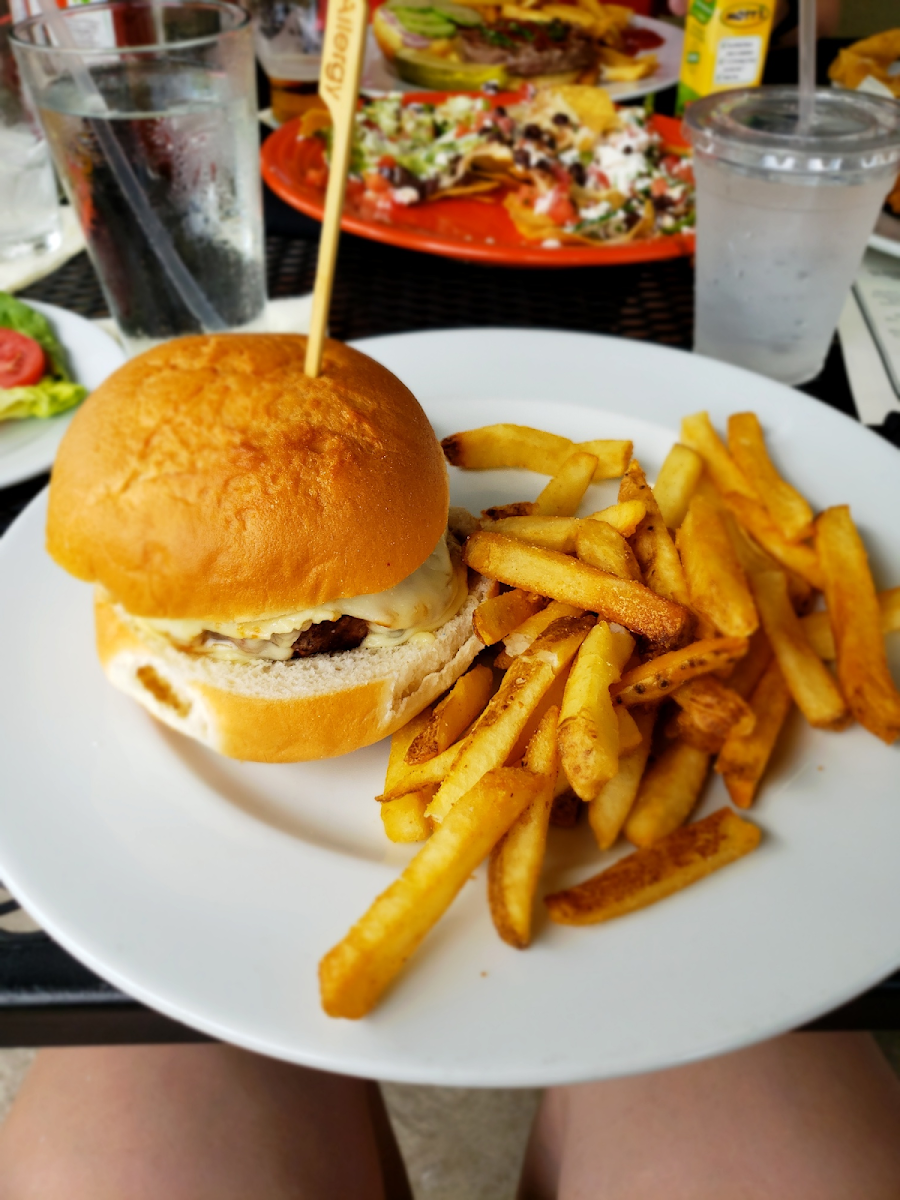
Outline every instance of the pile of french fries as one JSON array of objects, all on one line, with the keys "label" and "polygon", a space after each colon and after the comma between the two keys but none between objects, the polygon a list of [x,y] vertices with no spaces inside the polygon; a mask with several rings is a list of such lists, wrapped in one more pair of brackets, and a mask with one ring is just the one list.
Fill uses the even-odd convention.
[{"label": "pile of french fries", "polygon": [[[624,838],[636,849],[577,887],[543,897],[551,920],[564,924],[598,923],[656,902],[754,850],[760,841],[760,828],[726,807],[690,824],[712,766],[738,809],[750,808],[792,706],[817,728],[836,731],[855,720],[889,744],[900,735],[900,697],[888,669],[883,635],[900,627],[900,587],[877,594],[863,544],[847,506],[830,507],[816,517],[806,500],[779,475],[768,454],[760,424],[753,412],[732,415],[724,443],[704,412],[688,416],[652,488],[627,441],[573,442],[526,426],[496,425],[451,436],[442,442],[448,462],[462,469],[522,468],[553,476],[536,499],[486,510],[465,546],[468,567],[495,581],[493,593],[475,612],[473,625],[486,650],[447,694],[393,736],[381,808],[385,831],[394,842],[425,842],[409,866],[320,964],[322,1007],[332,1016],[358,1018],[368,1013],[483,859],[489,856],[488,897],[496,932],[512,947],[528,947],[549,824],[573,824],[583,810],[603,852]],[[618,503],[584,518],[575,516],[592,481],[620,478]]]}]

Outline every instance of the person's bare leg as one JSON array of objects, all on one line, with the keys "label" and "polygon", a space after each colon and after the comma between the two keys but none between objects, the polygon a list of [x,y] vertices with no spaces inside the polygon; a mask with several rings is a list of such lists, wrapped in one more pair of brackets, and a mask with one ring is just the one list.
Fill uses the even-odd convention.
[{"label": "person's bare leg", "polygon": [[890,1200],[900,1198],[900,1084],[869,1035],[797,1033],[701,1063],[632,1078],[548,1090],[536,1120],[523,1171],[519,1200]]},{"label": "person's bare leg", "polygon": [[329,1200],[345,1196],[360,1200],[385,1200],[378,1141],[373,1128],[372,1084],[296,1067],[222,1045],[64,1049],[40,1052],[0,1133],[0,1196],[5,1200]]}]

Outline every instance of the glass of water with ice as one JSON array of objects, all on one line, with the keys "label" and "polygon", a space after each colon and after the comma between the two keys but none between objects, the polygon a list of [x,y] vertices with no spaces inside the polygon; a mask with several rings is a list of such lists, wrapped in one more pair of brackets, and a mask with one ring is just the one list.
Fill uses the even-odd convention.
[{"label": "glass of water with ice", "polygon": [[60,244],[61,234],[56,183],[47,145],[38,122],[21,91],[16,63],[10,45],[9,36],[12,20],[10,16],[0,16],[0,261],[54,249]]},{"label": "glass of water with ice", "polygon": [[190,333],[263,328],[266,308],[261,186],[253,40],[248,14],[237,5],[210,0],[122,0],[54,10],[18,23],[11,37],[22,75],[34,99],[60,176],[84,230],[87,246],[112,313],[132,353],[168,338]]},{"label": "glass of water with ice", "polygon": [[684,127],[693,144],[697,191],[696,302],[695,351],[753,370],[788,384],[808,382],[822,369],[841,311],[879,213],[900,164],[900,104],[858,92],[818,90],[810,113],[802,112],[797,88],[765,87],[720,93],[695,102],[687,110]]}]

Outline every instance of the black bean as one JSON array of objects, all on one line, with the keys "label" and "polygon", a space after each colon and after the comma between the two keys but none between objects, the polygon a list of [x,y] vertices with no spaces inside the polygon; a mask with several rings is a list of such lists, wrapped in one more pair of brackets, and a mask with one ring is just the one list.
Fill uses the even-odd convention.
[{"label": "black bean", "polygon": [[528,139],[540,141],[542,136],[542,132],[539,126],[533,123],[528,123],[523,130],[523,136]]},{"label": "black bean", "polygon": [[514,163],[519,166],[524,167],[530,166],[530,156],[526,151],[520,148],[515,150],[513,156]]},{"label": "black bean", "polygon": [[571,179],[579,186],[584,186],[586,182],[586,174],[584,166],[579,162],[574,162],[568,169]]},{"label": "black bean", "polygon": [[565,126],[571,123],[566,113],[560,112],[554,114],[551,121],[558,126]]}]

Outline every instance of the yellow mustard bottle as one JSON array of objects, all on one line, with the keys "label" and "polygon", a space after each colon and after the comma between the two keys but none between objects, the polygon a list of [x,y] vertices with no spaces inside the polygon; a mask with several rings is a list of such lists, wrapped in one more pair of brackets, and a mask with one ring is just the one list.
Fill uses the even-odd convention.
[{"label": "yellow mustard bottle", "polygon": [[774,15],[774,0],[763,3],[753,0],[692,0],[686,19],[684,44],[676,111],[680,113],[692,101],[709,94],[740,87],[757,86],[761,81]]}]

